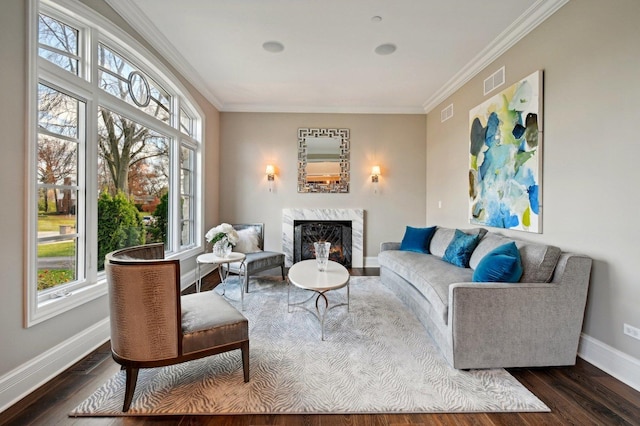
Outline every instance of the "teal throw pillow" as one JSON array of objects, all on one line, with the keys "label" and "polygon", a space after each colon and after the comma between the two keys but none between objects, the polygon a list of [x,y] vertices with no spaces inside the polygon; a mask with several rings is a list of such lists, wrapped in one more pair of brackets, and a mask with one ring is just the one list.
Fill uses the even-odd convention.
[{"label": "teal throw pillow", "polygon": [[429,254],[429,244],[435,232],[436,227],[422,228],[416,228],[407,226],[400,246],[400,250]]},{"label": "teal throw pillow", "polygon": [[460,267],[469,267],[469,260],[473,252],[479,241],[480,237],[478,234],[472,235],[467,234],[457,229],[456,228],[454,236],[447,248],[442,259],[447,262]]},{"label": "teal throw pillow", "polygon": [[519,281],[522,275],[523,270],[520,253],[514,241],[510,242],[494,249],[485,255],[478,264],[474,272],[472,282],[502,282],[515,283]]}]

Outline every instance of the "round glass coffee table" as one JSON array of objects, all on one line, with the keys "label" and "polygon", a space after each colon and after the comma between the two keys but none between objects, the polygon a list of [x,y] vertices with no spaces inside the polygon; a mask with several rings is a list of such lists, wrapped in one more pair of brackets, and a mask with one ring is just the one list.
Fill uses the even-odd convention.
[{"label": "round glass coffee table", "polygon": [[[329,310],[337,307],[346,305],[348,311],[350,301],[349,280],[350,276],[346,268],[342,264],[329,260],[326,271],[318,271],[316,259],[301,261],[295,264],[289,269],[288,276],[288,282],[299,288],[315,292],[309,298],[301,302],[291,303],[291,285],[288,286],[288,312],[291,313],[291,307],[304,305],[309,301],[315,297],[315,313],[321,325],[321,338],[325,341],[324,329],[325,316]],[[338,289],[347,287],[347,299],[346,303],[340,303],[329,306],[329,301],[325,293]],[[324,309],[321,309],[320,304],[321,298],[324,302]]]}]

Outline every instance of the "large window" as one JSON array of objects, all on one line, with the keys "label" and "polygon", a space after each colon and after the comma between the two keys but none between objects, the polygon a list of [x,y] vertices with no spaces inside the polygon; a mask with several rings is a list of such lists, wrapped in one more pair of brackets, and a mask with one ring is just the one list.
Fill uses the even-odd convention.
[{"label": "large window", "polygon": [[201,208],[201,185],[197,180],[201,145],[200,140],[202,120],[186,93],[168,71],[140,46],[90,9],[68,0],[63,3],[73,11],[63,10],[46,0],[32,0],[34,13],[32,61],[34,69],[31,144],[29,157],[30,231],[26,294],[28,306],[26,324],[31,325],[104,294],[104,255],[115,249],[153,242],[164,242],[167,256],[190,256],[199,248],[201,231],[197,213]]}]

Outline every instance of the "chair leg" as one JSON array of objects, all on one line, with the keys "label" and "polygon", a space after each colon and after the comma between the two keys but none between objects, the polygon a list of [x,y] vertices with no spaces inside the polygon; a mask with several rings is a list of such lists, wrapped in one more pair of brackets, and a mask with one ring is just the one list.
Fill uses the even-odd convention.
[{"label": "chair leg", "polygon": [[126,412],[130,408],[136,385],[138,373],[139,369],[137,368],[126,366],[126,383],[124,403],[122,412]]},{"label": "chair leg", "polygon": [[285,267],[283,262],[281,265],[281,269],[282,279],[285,280]]},{"label": "chair leg", "polygon": [[248,341],[242,343],[241,349],[243,366],[244,380],[245,383],[249,382],[249,341],[247,340]]},{"label": "chair leg", "polygon": [[249,276],[247,272],[245,271],[244,279],[245,293],[249,293]]}]

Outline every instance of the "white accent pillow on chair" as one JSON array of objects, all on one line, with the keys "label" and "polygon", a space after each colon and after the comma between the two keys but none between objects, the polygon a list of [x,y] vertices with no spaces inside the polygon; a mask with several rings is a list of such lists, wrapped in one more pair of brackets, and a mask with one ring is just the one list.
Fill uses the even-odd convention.
[{"label": "white accent pillow on chair", "polygon": [[237,244],[233,249],[233,251],[247,254],[248,253],[260,252],[261,250],[258,244],[259,240],[259,236],[254,228],[248,228],[241,230],[237,231],[239,239]]}]

